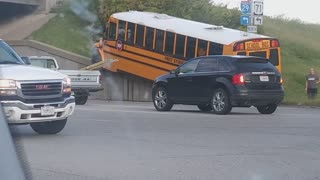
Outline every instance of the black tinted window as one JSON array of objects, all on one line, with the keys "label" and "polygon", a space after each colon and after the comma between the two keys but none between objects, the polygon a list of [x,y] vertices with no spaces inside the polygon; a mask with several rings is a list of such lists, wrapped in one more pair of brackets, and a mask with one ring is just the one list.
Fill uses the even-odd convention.
[{"label": "black tinted window", "polygon": [[160,30],[156,30],[156,50],[162,52],[163,50],[164,33],[164,31]]},{"label": "black tinted window", "polygon": [[196,69],[199,62],[199,59],[195,59],[197,60],[192,60],[183,65],[179,68],[179,72],[184,74],[187,73],[191,73],[195,72],[195,68]]},{"label": "black tinted window", "polygon": [[122,21],[119,21],[118,37],[118,39],[124,41],[125,39],[125,34],[126,26],[126,22]]},{"label": "black tinted window", "polygon": [[279,57],[278,50],[277,49],[273,49],[271,50],[270,51],[270,58],[269,59],[272,64],[276,66],[280,65],[279,64]]},{"label": "black tinted window", "polygon": [[131,23],[128,23],[128,27],[127,30],[128,28],[127,33],[127,41],[129,44],[133,44],[134,42],[135,28],[135,24]]},{"label": "black tinted window", "polygon": [[223,53],[223,45],[211,42],[210,45],[209,51],[209,55],[222,55]]},{"label": "black tinted window", "polygon": [[186,55],[188,59],[196,57],[195,56],[195,51],[196,43],[196,39],[194,38],[188,37],[187,44],[187,50]]},{"label": "black tinted window", "polygon": [[166,34],[166,39],[165,52],[168,54],[173,54],[174,38],[174,33],[168,32]]},{"label": "black tinted window", "polygon": [[143,47],[141,46],[143,46],[144,38],[144,28],[145,30],[144,26],[140,25],[137,25],[136,41],[136,45]]},{"label": "black tinted window", "polygon": [[268,57],[267,56],[267,52],[265,51],[260,51],[256,52],[253,52],[249,53],[250,56],[254,56],[264,58]]},{"label": "black tinted window", "polygon": [[185,41],[185,36],[177,34],[176,43],[176,51],[175,55],[179,57],[184,57]]},{"label": "black tinted window", "polygon": [[218,59],[214,58],[206,58],[204,59],[203,59],[199,62],[196,72],[206,72],[219,71],[219,64]]},{"label": "black tinted window", "polygon": [[116,38],[116,23],[112,23],[111,21],[109,28],[109,30],[108,39],[111,40],[115,40]]},{"label": "black tinted window", "polygon": [[208,42],[203,40],[198,40],[198,47],[197,56],[206,56],[207,54],[207,46]]},{"label": "black tinted window", "polygon": [[270,70],[277,71],[277,70],[274,65],[271,64],[267,59],[253,58],[240,58],[242,59],[235,60],[235,63],[237,67],[238,67],[240,71],[244,72],[261,71],[266,71]]},{"label": "black tinted window", "polygon": [[219,71],[231,71],[231,67],[227,60],[228,59],[220,59],[219,62]]},{"label": "black tinted window", "polygon": [[146,48],[151,49],[153,49],[154,33],[154,29],[152,28],[147,27],[146,38]]}]

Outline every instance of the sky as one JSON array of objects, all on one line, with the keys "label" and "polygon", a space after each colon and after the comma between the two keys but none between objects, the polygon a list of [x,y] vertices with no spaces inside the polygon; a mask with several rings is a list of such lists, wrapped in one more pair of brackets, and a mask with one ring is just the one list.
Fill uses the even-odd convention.
[{"label": "sky", "polygon": [[[283,14],[287,17],[292,18],[296,18],[309,23],[319,23],[320,25],[320,13],[318,13],[320,4],[319,0],[305,0],[301,1],[293,0],[263,0],[264,2],[264,14],[268,16],[282,15]],[[216,3],[221,3],[228,4],[230,8],[233,7],[240,7],[241,0],[212,0]]]}]

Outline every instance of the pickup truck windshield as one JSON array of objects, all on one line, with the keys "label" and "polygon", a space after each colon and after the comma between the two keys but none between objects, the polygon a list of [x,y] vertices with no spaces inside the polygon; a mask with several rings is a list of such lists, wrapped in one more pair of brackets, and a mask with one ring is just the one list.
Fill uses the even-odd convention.
[{"label": "pickup truck windshield", "polygon": [[31,65],[34,66],[46,68],[53,69],[57,68],[56,67],[55,61],[50,59],[32,59],[31,57]]},{"label": "pickup truck windshield", "polygon": [[0,64],[24,64],[23,62],[15,52],[4,42],[0,40]]}]

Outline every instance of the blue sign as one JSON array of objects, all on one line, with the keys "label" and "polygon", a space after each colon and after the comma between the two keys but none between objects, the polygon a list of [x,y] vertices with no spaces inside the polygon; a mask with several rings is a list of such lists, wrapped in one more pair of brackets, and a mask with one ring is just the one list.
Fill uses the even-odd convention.
[{"label": "blue sign", "polygon": [[251,3],[249,2],[242,1],[241,4],[241,10],[242,14],[248,15],[251,14],[252,10],[251,7]]},{"label": "blue sign", "polygon": [[251,24],[251,16],[247,15],[242,15],[240,19],[240,21],[241,25],[242,25],[246,26]]}]

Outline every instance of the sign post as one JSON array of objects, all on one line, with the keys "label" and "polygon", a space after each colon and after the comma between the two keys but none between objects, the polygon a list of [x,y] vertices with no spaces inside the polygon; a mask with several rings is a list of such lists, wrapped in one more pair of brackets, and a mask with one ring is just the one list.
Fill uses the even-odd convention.
[{"label": "sign post", "polygon": [[241,5],[240,10],[241,8],[242,16],[240,17],[240,21],[241,25],[246,26],[247,26],[247,32],[252,33],[257,33],[257,26],[262,25],[263,25],[263,20],[264,4],[263,0],[249,0],[245,1],[241,1]]}]

